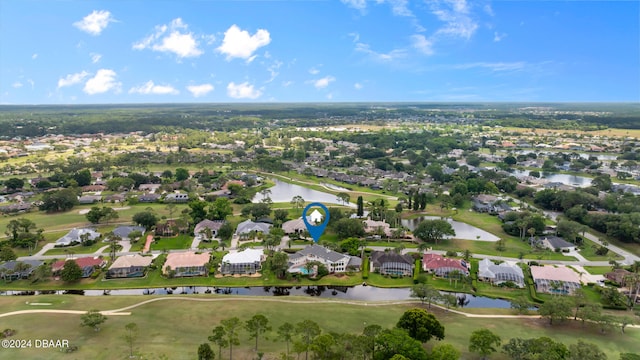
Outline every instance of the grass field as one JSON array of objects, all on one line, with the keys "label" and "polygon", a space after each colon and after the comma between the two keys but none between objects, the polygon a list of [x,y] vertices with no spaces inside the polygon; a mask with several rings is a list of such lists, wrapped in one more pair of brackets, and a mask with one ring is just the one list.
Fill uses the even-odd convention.
[{"label": "grass field", "polygon": [[[195,359],[198,345],[205,342],[212,329],[224,319],[236,316],[243,322],[256,313],[265,314],[274,329],[285,322],[295,323],[307,319],[317,322],[324,332],[339,332],[360,333],[365,325],[378,324],[386,328],[393,327],[403,312],[418,304],[389,304],[382,306],[373,306],[355,302],[351,304],[328,303],[309,298],[253,298],[231,299],[213,295],[199,295],[188,297],[192,299],[221,301],[187,301],[183,297],[149,303],[130,309],[131,316],[110,316],[99,332],[80,326],[80,316],[67,314],[24,314],[0,319],[0,327],[17,329],[15,339],[68,339],[72,345],[80,346],[75,354],[64,354],[55,349],[6,349],[0,352],[0,359],[126,359],[130,351],[123,337],[125,324],[135,322],[141,330],[133,348],[146,359],[158,359],[164,355],[167,359]],[[499,319],[471,318],[434,308],[433,312],[445,328],[445,343],[450,343],[462,352],[464,359],[477,358],[467,352],[469,335],[476,329],[487,328],[499,335],[505,343],[511,337],[526,338],[548,336],[569,345],[580,339],[597,344],[612,359],[617,359],[620,351],[640,352],[640,329],[627,329],[626,334],[613,330],[604,335],[591,326],[583,328],[577,323],[570,321],[550,327],[547,321],[536,318],[518,319]],[[84,310],[94,309],[111,310],[151,299],[153,297],[117,296],[91,298],[66,295],[28,297],[29,302],[52,303],[45,308]],[[286,346],[272,330],[261,338],[260,351],[265,352],[265,359],[274,359]],[[240,345],[234,348],[234,359],[252,359],[256,356],[252,351],[253,342],[242,329],[239,334]],[[35,308],[26,304],[23,297],[0,297],[2,312]],[[498,353],[491,356],[492,359],[507,359],[506,355]],[[425,345],[428,349],[439,342],[431,341]],[[226,350],[222,358],[229,357]]]}]

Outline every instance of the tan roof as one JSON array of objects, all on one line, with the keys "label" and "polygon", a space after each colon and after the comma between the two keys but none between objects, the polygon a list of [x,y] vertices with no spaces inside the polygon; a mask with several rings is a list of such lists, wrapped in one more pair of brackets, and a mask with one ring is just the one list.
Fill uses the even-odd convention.
[{"label": "tan roof", "polygon": [[531,273],[534,280],[539,279],[543,279],[556,281],[569,282],[580,283],[580,278],[578,274],[570,268],[563,266],[530,266]]},{"label": "tan roof", "polygon": [[112,264],[109,269],[121,268],[125,268],[137,266],[143,266],[145,267],[150,265],[153,259],[149,256],[142,256],[137,254],[135,255],[127,255],[119,257]]},{"label": "tan roof", "polygon": [[194,252],[182,252],[178,253],[172,253],[168,254],[165,264],[163,266],[163,271],[164,273],[167,267],[171,267],[171,269],[175,269],[183,267],[187,267],[202,266],[208,263],[210,258],[210,253],[205,253],[197,254]]}]

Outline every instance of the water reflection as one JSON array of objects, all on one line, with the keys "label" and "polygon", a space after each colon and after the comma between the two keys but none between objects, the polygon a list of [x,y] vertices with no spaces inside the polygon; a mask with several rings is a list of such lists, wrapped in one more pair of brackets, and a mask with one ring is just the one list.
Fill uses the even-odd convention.
[{"label": "water reflection", "polygon": [[[280,181],[276,179],[272,179],[276,185],[268,189],[272,192],[268,195],[273,202],[290,202],[294,196],[300,195],[306,202],[317,202],[343,205],[341,201],[338,201],[336,195],[311,189],[301,186]],[[252,199],[252,202],[257,203],[263,199],[263,195],[259,193]],[[348,206],[355,207],[355,204],[347,204]]]},{"label": "water reflection", "polygon": [[[262,296],[311,296],[323,298],[332,298],[348,300],[377,301],[410,300],[410,288],[381,288],[360,285],[351,287],[343,286],[321,286],[269,287],[245,287],[241,288],[227,287],[208,287],[186,286],[166,288],[128,289],[98,290],[37,291],[4,291],[0,293],[2,295],[27,296],[45,294],[70,294],[83,296],[150,295],[210,294],[227,295]],[[495,299],[462,293],[450,293],[456,296],[458,306],[473,308],[510,308],[510,302],[502,299]]]}]

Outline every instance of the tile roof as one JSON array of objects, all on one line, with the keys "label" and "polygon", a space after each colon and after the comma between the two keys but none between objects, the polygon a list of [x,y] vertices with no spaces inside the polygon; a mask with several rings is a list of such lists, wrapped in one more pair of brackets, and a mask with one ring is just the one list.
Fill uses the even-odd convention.
[{"label": "tile roof", "polygon": [[580,277],[576,272],[569,268],[565,266],[557,265],[559,266],[530,266],[532,276],[534,280],[538,279],[542,279],[567,282],[580,283]]},{"label": "tile roof", "polygon": [[163,267],[163,273],[169,267],[174,270],[182,267],[191,267],[204,266],[209,262],[211,253],[202,253],[198,254],[194,252],[181,252],[179,253],[172,253],[168,254],[167,258]]},{"label": "tile roof", "polygon": [[143,256],[137,254],[133,255],[127,255],[118,257],[108,269],[124,268],[135,267],[140,266],[145,267],[150,265],[153,259],[149,256]]},{"label": "tile roof", "polygon": [[249,248],[242,251],[237,252],[233,253],[229,253],[224,256],[222,260],[223,263],[238,264],[244,264],[248,263],[261,262],[263,258],[264,254],[263,249],[253,249]]}]

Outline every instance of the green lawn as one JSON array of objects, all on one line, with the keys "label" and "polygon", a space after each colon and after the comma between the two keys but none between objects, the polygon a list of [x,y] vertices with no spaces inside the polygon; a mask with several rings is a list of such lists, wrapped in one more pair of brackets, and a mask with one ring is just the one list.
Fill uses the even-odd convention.
[{"label": "green lawn", "polygon": [[[17,329],[16,339],[68,339],[72,345],[80,346],[78,352],[70,355],[62,353],[56,349],[6,349],[0,352],[0,359],[30,358],[63,359],[73,358],[94,359],[122,359],[128,357],[129,349],[123,338],[125,324],[135,322],[140,330],[134,345],[134,350],[150,360],[165,356],[169,359],[195,359],[198,344],[207,342],[207,337],[215,326],[219,325],[221,320],[236,316],[243,322],[256,313],[265,315],[274,329],[286,322],[295,323],[307,319],[317,322],[324,332],[361,333],[365,325],[378,324],[385,328],[393,327],[404,311],[419,305],[401,304],[378,306],[363,306],[356,302],[351,304],[325,303],[313,298],[243,298],[243,301],[233,300],[223,295],[194,295],[187,298],[213,301],[188,301],[186,296],[178,296],[132,308],[130,316],[110,316],[99,332],[80,326],[80,316],[64,314],[28,314],[0,319],[0,327]],[[487,328],[499,335],[504,343],[514,337],[528,338],[546,336],[569,345],[580,339],[597,344],[612,359],[617,359],[620,351],[640,352],[640,329],[627,329],[626,335],[614,330],[604,334],[591,325],[584,328],[578,323],[570,321],[551,327],[544,319],[494,319],[470,318],[433,308],[433,312],[446,329],[444,343],[449,343],[461,351],[464,359],[476,358],[467,350],[470,333],[481,328]],[[155,296],[117,296],[90,298],[66,295],[29,297],[30,302],[52,303],[46,308],[87,310],[92,309],[114,309],[156,298]],[[267,358],[275,358],[286,346],[273,331],[269,331],[259,340],[260,351],[265,353]],[[240,345],[234,348],[234,359],[252,359],[254,342],[242,329],[239,334]],[[0,307],[5,311],[34,309],[18,297],[0,297]],[[502,353],[491,354],[491,359],[504,360],[508,358]],[[301,303],[280,303],[272,300],[295,300]],[[439,341],[432,341],[425,345],[428,350]],[[228,357],[228,348],[223,357]]]},{"label": "green lawn", "polygon": [[182,234],[175,237],[162,237],[158,240],[154,240],[151,244],[151,250],[165,250],[182,249],[186,249],[190,248],[193,240],[193,236]]},{"label": "green lawn", "polygon": [[[44,255],[61,255],[82,254],[86,254],[93,253],[100,249],[101,247],[108,246],[108,243],[99,241],[89,246],[78,245],[66,247],[61,247],[52,249],[46,252]],[[108,252],[108,250],[105,251]]]},{"label": "green lawn", "polygon": [[611,272],[611,267],[609,266],[584,266],[584,269],[593,275],[603,275],[609,272]]},{"label": "green lawn", "polygon": [[604,256],[596,254],[596,247],[600,247],[592,241],[585,238],[584,240],[584,245],[580,247],[579,253],[588,260],[595,261],[607,261],[611,259],[620,260],[624,259],[623,257],[612,251],[610,251]]}]

